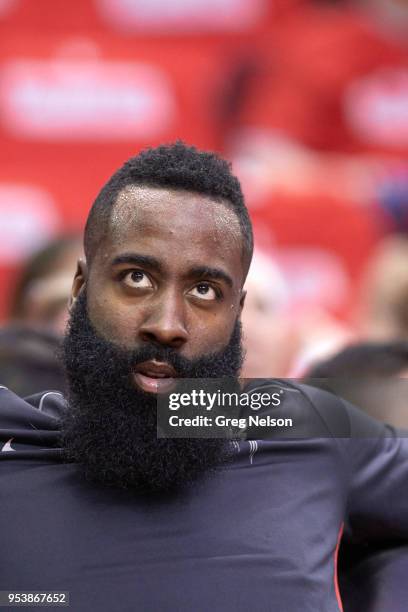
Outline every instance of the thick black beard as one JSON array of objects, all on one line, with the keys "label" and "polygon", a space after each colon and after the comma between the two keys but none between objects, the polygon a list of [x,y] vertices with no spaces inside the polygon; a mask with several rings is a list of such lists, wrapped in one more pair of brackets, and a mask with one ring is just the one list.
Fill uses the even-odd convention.
[{"label": "thick black beard", "polygon": [[94,329],[88,317],[85,291],[77,300],[73,308],[61,352],[61,358],[66,371],[68,387],[68,408],[62,420],[61,431],[66,460],[79,463],[87,480],[121,488],[153,493],[176,491],[192,484],[204,476],[213,473],[230,459],[232,454],[231,442],[221,439],[157,439],[157,410],[156,397],[135,388],[130,374],[136,364],[152,359],[170,363],[182,378],[237,378],[242,365],[241,323],[237,320],[229,343],[222,351],[191,360],[182,357],[173,349],[147,344],[134,351],[125,349],[102,338]]}]

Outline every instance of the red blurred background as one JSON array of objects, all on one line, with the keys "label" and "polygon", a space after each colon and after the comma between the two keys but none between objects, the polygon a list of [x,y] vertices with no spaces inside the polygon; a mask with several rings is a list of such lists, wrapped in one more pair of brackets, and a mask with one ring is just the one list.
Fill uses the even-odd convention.
[{"label": "red blurred background", "polygon": [[387,234],[407,229],[408,68],[406,50],[408,13],[405,3],[390,0],[386,9],[379,0],[348,3],[298,0],[75,0],[0,0],[0,320],[5,318],[18,271],[26,257],[59,233],[81,229],[92,201],[103,183],[122,162],[145,146],[182,139],[201,148],[214,149],[228,157],[241,180],[254,221],[257,244],[273,254],[291,285],[294,310],[313,303],[346,321],[355,303],[362,271],[378,241]]}]

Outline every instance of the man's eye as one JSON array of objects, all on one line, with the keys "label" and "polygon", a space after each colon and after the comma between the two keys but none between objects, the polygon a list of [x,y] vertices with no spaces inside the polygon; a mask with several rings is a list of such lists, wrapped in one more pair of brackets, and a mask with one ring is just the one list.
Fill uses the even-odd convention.
[{"label": "man's eye", "polygon": [[151,288],[152,284],[147,275],[143,272],[139,270],[134,270],[127,273],[123,276],[123,281],[128,287],[135,288]]},{"label": "man's eye", "polygon": [[200,283],[193,288],[190,292],[190,294],[201,299],[208,300],[214,300],[218,297],[216,292],[214,288],[210,285],[206,283]]}]

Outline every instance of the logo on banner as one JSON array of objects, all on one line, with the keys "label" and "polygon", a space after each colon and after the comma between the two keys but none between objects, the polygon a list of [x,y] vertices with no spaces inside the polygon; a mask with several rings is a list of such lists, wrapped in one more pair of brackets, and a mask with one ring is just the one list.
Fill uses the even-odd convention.
[{"label": "logo on banner", "polygon": [[245,31],[259,22],[265,14],[268,2],[263,0],[125,0],[98,0],[101,14],[110,25],[114,24],[121,29],[132,30],[157,30],[167,33],[171,30],[186,32],[209,31]]},{"label": "logo on banner", "polygon": [[0,18],[2,18],[7,17],[9,13],[10,13],[15,9],[17,5],[19,0],[0,0]]},{"label": "logo on banner", "polygon": [[344,101],[346,118],[353,131],[366,142],[376,144],[397,147],[408,147],[408,70],[395,68],[393,69],[384,69],[353,83],[347,90]]},{"label": "logo on banner", "polygon": [[26,59],[7,62],[0,70],[0,115],[5,130],[22,137],[49,140],[98,140],[149,139],[159,137],[170,127],[175,115],[175,98],[172,86],[167,75],[157,66],[136,62],[119,62],[96,60],[61,59],[45,60]]}]

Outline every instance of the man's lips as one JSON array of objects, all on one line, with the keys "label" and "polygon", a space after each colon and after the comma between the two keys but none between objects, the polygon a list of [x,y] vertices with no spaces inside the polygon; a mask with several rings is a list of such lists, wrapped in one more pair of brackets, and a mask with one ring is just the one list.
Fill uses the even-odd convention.
[{"label": "man's lips", "polygon": [[133,371],[133,377],[135,382],[139,388],[146,392],[153,393],[167,393],[174,385],[177,374],[173,367],[166,363],[151,360],[137,364]]}]

